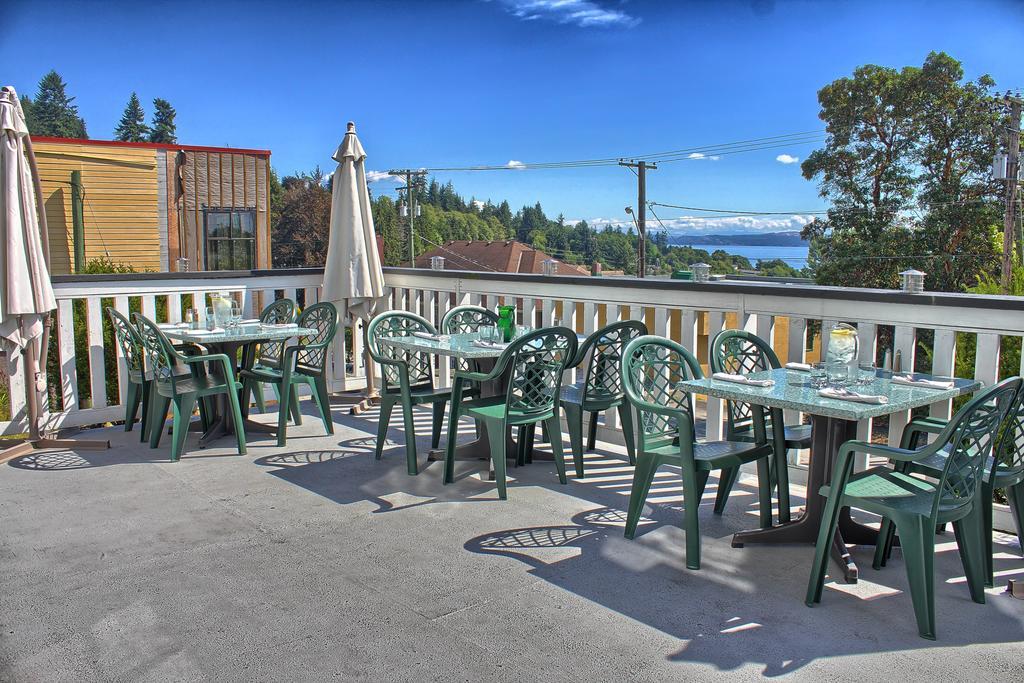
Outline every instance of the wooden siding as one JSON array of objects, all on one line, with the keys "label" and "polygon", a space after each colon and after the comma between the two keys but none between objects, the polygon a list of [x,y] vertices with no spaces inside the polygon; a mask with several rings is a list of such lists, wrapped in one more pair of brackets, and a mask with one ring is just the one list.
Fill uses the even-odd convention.
[{"label": "wooden siding", "polygon": [[35,142],[35,148],[46,209],[51,251],[51,269],[54,274],[66,274],[72,271],[74,254],[71,191],[71,171],[81,171],[84,202],[86,260],[108,257],[113,261],[130,264],[137,270],[157,271],[162,270],[160,236],[161,219],[158,208],[157,149],[97,146],[85,144]]},{"label": "wooden siding", "polygon": [[[180,198],[182,205],[182,218],[185,224],[185,245],[177,245],[177,235],[172,231],[169,241],[171,254],[180,249],[180,253],[189,258],[193,270],[202,270],[205,262],[205,249],[203,230],[203,209],[221,207],[252,208],[256,210],[256,231],[255,254],[257,268],[271,267],[270,255],[269,207],[267,201],[269,158],[255,154],[205,151],[187,151],[184,169],[184,196]],[[174,178],[174,155],[168,154],[168,178]],[[169,195],[171,212],[175,213],[174,194]],[[175,224],[176,218],[168,222]]]}]

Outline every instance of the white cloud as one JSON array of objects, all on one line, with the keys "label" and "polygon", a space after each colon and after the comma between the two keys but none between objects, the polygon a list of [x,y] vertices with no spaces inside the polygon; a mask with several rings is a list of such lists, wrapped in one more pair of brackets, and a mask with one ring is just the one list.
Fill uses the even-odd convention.
[{"label": "white cloud", "polygon": [[525,168],[525,164],[523,162],[516,160],[509,160],[506,165],[507,168],[516,169],[521,169]]},{"label": "white cloud", "polygon": [[695,152],[688,155],[687,159],[698,160],[707,160],[716,161],[720,159],[720,156],[715,155],[709,156],[699,152]]},{"label": "white cloud", "polygon": [[366,172],[366,176],[367,182],[371,183],[385,181],[398,181],[402,180],[384,171],[376,171],[370,170]]},{"label": "white cloud", "polygon": [[[658,231],[664,226],[670,234],[747,234],[751,233],[799,231],[815,217],[808,215],[770,216],[738,216],[720,217],[686,216],[671,218],[663,217],[660,223],[648,213],[647,222],[648,230]],[[602,229],[606,226],[619,226],[623,229],[632,226],[632,222],[628,220],[601,218],[592,218],[587,221],[591,227]]]},{"label": "white cloud", "polygon": [[776,161],[786,165],[798,163],[799,161],[799,157],[794,156],[787,154],[781,154],[776,157]]},{"label": "white cloud", "polygon": [[602,7],[596,0],[499,0],[509,13],[524,21],[546,20],[561,24],[570,24],[585,28],[599,27],[613,27],[617,26],[632,27],[639,23],[640,19],[619,10]]}]

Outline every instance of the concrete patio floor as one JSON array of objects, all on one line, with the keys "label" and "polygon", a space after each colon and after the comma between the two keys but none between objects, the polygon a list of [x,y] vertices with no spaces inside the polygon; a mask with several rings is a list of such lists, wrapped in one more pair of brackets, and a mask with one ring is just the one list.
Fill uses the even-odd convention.
[{"label": "concrete patio floor", "polygon": [[[479,476],[483,463],[460,463],[458,484],[442,487],[440,462],[423,467],[418,477],[406,476],[402,430],[394,429],[382,462],[372,459],[376,413],[353,418],[335,407],[336,435],[327,438],[314,418],[290,431],[289,446],[280,450],[267,435],[252,436],[248,456],[232,455],[227,438],[208,450],[196,450],[194,436],[181,463],[167,462],[168,445],[152,451],[118,428],[103,430],[115,446],[108,452],[48,453],[0,466],[0,564],[4,584],[0,606],[0,681],[324,680],[712,680],[783,676],[812,680],[1023,680],[1024,603],[1003,594],[1006,578],[1024,576],[1017,540],[998,536],[997,585],[983,606],[970,601],[951,533],[940,537],[936,565],[937,643],[918,638],[900,553],[882,572],[870,570],[871,547],[855,549],[863,579],[854,587],[828,579],[822,605],[810,610],[802,604],[813,549],[808,546],[730,548],[731,532],[756,525],[756,492],[749,479],[736,489],[725,516],[713,516],[714,478],[701,509],[703,569],[685,570],[677,480],[667,469],[656,484],[653,504],[635,542],[621,536],[632,471],[619,448],[604,444],[588,456],[588,478],[560,486],[550,461],[512,470],[508,501],[497,501],[494,486]],[[427,449],[428,413],[418,415],[422,466]]]}]

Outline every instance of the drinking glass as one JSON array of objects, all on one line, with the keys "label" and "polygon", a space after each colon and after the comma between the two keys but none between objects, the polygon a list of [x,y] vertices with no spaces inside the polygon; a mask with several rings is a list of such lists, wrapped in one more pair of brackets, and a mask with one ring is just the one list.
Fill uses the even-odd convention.
[{"label": "drinking glass", "polygon": [[856,382],[861,385],[871,384],[877,377],[877,368],[873,363],[867,362],[863,362],[858,365],[859,375]]},{"label": "drinking glass", "polygon": [[231,307],[231,319],[232,327],[237,331],[239,330],[242,316],[240,307],[236,305]]},{"label": "drinking glass", "polygon": [[809,373],[809,383],[814,388],[823,388],[828,385],[828,381],[826,368],[826,364],[822,362],[812,363]]},{"label": "drinking glass", "polygon": [[216,322],[214,308],[212,307],[206,307],[206,329],[210,331],[214,330],[216,327]]},{"label": "drinking glass", "polygon": [[826,363],[827,382],[831,386],[841,387],[848,383],[849,379],[849,366],[843,362],[834,360]]}]

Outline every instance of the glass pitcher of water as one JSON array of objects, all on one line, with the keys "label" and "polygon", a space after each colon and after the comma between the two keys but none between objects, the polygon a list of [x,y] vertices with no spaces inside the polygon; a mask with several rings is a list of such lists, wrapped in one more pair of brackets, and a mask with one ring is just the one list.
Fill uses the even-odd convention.
[{"label": "glass pitcher of water", "polygon": [[859,354],[859,340],[856,327],[845,323],[839,323],[830,331],[826,359],[826,364],[829,369],[829,377],[841,375],[845,377],[854,376],[858,367],[857,361]]}]

